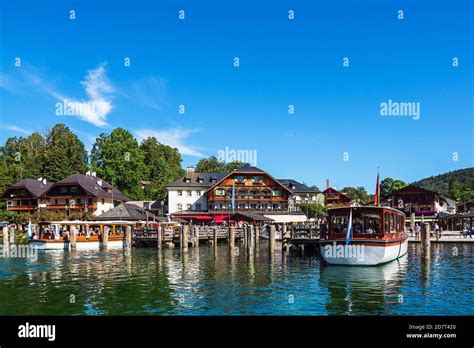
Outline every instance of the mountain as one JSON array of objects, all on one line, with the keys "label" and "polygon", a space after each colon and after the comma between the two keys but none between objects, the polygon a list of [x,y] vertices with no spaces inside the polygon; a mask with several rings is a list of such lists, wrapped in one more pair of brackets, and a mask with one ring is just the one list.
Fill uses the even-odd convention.
[{"label": "mountain", "polygon": [[474,200],[474,167],[472,168],[468,168],[457,170],[434,176],[428,177],[412,183],[413,185],[436,192],[446,197],[454,199],[459,202],[464,202]]}]

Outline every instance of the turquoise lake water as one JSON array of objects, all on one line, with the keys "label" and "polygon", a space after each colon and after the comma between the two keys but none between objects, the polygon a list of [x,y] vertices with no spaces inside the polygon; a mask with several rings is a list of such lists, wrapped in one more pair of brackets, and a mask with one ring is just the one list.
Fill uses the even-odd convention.
[{"label": "turquoise lake water", "polygon": [[262,243],[255,255],[249,258],[242,246],[238,255],[230,257],[227,244],[222,244],[215,248],[203,245],[196,249],[190,248],[188,254],[181,256],[179,249],[134,249],[128,253],[120,249],[101,250],[55,251],[40,251],[37,260],[6,258],[0,259],[0,315],[11,315],[201,315],[472,315],[474,311],[474,244],[452,244],[432,245],[432,256],[429,262],[420,260],[419,245],[409,244],[408,256],[385,265],[373,267],[324,266],[318,257],[283,257],[278,250],[273,260],[269,259],[266,243]]}]

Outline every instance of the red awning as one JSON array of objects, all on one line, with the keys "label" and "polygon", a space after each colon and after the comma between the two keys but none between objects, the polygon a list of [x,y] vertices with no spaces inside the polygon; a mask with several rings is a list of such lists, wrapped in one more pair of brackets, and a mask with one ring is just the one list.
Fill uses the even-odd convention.
[{"label": "red awning", "polygon": [[173,215],[176,217],[183,219],[194,219],[199,220],[208,221],[212,220],[212,217],[208,215]]}]

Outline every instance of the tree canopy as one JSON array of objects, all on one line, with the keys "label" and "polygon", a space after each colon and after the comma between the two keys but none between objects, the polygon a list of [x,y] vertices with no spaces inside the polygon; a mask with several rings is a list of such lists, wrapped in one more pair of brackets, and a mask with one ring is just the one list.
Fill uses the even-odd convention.
[{"label": "tree canopy", "polygon": [[228,163],[221,161],[215,156],[210,157],[199,160],[196,166],[196,172],[213,173],[227,173],[242,166],[244,163],[237,161],[233,161]]}]

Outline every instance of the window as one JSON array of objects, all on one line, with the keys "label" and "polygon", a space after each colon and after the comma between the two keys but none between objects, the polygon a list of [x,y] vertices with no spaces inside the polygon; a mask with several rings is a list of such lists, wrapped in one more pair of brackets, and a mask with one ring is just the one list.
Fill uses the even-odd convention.
[{"label": "window", "polygon": [[185,181],[186,183],[190,183],[191,182],[191,178],[187,177],[186,176]]},{"label": "window", "polygon": [[55,199],[55,203],[53,204],[58,205],[58,199]]},{"label": "window", "polygon": [[182,191],[180,190],[178,190],[177,193],[178,196],[182,196]]},{"label": "window", "polygon": [[198,197],[201,196],[201,192],[202,191],[198,190],[197,189],[196,194]]},{"label": "window", "polygon": [[196,203],[195,205],[195,209],[198,210],[202,210],[201,205],[201,203]]},{"label": "window", "polygon": [[143,208],[147,210],[149,209],[149,207],[150,203],[148,202],[144,202]]},{"label": "window", "polygon": [[225,196],[225,190],[223,189],[216,189],[215,191],[215,195],[218,196]]},{"label": "window", "polygon": [[255,204],[251,204],[250,207],[252,209],[257,209],[257,205]]},{"label": "window", "polygon": [[245,179],[244,176],[235,176],[234,180],[235,180],[236,183],[243,183]]},{"label": "window", "polygon": [[390,229],[390,214],[386,212],[385,214],[384,212],[384,231],[385,233],[389,233]]},{"label": "window", "polygon": [[258,196],[257,195],[258,191],[257,190],[253,190],[250,192],[252,197]]},{"label": "window", "polygon": [[105,200],[106,199],[102,198],[102,204],[105,204]]},{"label": "window", "polygon": [[187,204],[186,208],[188,209],[186,210],[192,210],[192,204]]},{"label": "window", "polygon": [[281,190],[280,190],[276,189],[278,190],[273,190],[273,196],[281,196]]},{"label": "window", "polygon": [[179,203],[177,205],[177,211],[181,211],[182,209],[182,205],[183,204]]},{"label": "window", "polygon": [[66,193],[67,191],[67,187],[63,186],[60,188],[60,192],[62,193]]},{"label": "window", "polygon": [[78,191],[78,190],[77,186],[72,186],[71,189],[71,193],[77,193]]},{"label": "window", "polygon": [[247,191],[242,189],[243,190],[239,190],[239,196],[245,197],[247,195]]},{"label": "window", "polygon": [[254,176],[253,175],[252,180],[254,183],[259,183],[263,182],[263,176]]},{"label": "window", "polygon": [[270,191],[265,189],[266,190],[262,190],[261,193],[262,196],[269,196],[270,195]]},{"label": "window", "polygon": [[265,210],[268,209],[268,205],[267,204],[263,204],[262,203],[261,208]]},{"label": "window", "polygon": [[192,196],[192,191],[190,190],[187,191],[187,196],[190,197]]}]

